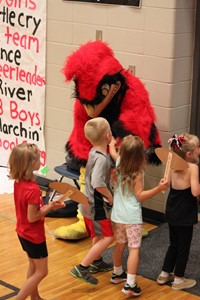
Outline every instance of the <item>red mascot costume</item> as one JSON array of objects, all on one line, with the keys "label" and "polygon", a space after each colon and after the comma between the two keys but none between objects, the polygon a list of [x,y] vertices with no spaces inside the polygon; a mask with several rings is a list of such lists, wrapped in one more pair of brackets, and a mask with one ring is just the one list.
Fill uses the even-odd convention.
[{"label": "red mascot costume", "polygon": [[[149,163],[158,164],[158,159],[154,152],[154,148],[162,146],[158,131],[155,125],[155,115],[149,100],[148,94],[142,82],[132,74],[129,70],[125,70],[119,62],[114,56],[112,49],[105,43],[100,41],[95,41],[84,44],[67,58],[63,71],[67,81],[73,80],[75,84],[75,96],[76,100],[74,106],[74,126],[66,146],[67,151],[71,161],[77,163],[80,167],[85,167],[90,149],[91,145],[84,135],[84,125],[89,118],[100,116],[107,119],[112,129],[113,136],[118,140],[129,134],[140,136],[143,140],[145,145]],[[69,226],[65,226],[58,228],[55,232],[55,236],[64,239],[80,239],[86,236],[86,232],[82,215],[78,211],[78,222]],[[83,168],[81,168],[81,174],[83,179],[84,175]],[[82,187],[84,182],[81,179]]]}]

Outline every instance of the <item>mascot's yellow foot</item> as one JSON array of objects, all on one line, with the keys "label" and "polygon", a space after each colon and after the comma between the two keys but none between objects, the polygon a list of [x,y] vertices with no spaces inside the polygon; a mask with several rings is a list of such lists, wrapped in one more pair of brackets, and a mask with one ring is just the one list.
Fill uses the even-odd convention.
[{"label": "mascot's yellow foot", "polygon": [[[53,233],[53,235],[57,238],[69,240],[77,240],[86,238],[88,236],[86,232],[85,225],[83,220],[80,220],[76,223],[72,224],[68,226],[62,226],[56,229]],[[144,228],[142,228],[142,237],[144,237],[148,236],[148,231]]]},{"label": "mascot's yellow foot", "polygon": [[69,240],[77,240],[82,239],[88,237],[85,226],[84,220],[80,220],[76,223],[72,224],[68,226],[62,226],[56,229],[53,233],[53,235],[57,238]]}]

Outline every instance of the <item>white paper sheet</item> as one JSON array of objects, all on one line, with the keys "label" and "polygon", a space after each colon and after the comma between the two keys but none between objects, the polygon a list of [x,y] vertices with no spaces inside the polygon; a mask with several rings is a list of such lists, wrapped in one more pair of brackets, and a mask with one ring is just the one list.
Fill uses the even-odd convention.
[{"label": "white paper sheet", "polygon": [[10,180],[7,175],[8,175],[8,169],[3,167],[0,167],[0,194],[8,193],[9,194],[13,193],[13,188],[14,180]]}]

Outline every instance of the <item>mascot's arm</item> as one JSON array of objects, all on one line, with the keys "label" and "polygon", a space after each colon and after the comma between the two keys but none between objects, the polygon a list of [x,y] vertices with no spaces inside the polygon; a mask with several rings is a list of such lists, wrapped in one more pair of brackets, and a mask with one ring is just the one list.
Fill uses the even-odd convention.
[{"label": "mascot's arm", "polygon": [[115,94],[116,94],[119,89],[121,85],[120,81],[119,83],[118,81],[117,84],[112,84],[109,91],[106,89],[101,92],[105,95],[107,95],[106,96],[102,102],[97,105],[93,106],[89,105],[83,105],[85,109],[87,114],[90,118],[94,118],[99,116],[100,114],[104,109],[110,102]]}]

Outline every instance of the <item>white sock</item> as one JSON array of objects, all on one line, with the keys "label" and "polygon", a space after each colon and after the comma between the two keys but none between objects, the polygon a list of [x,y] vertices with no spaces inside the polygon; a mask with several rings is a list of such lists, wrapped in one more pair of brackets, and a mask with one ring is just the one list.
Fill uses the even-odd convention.
[{"label": "white sock", "polygon": [[184,279],[183,281],[183,278],[179,278],[175,277],[174,282],[174,283],[179,284],[183,283]]},{"label": "white sock", "polygon": [[136,276],[135,274],[128,274],[127,272],[127,284],[131,285],[129,286],[134,286],[135,282]]},{"label": "white sock", "polygon": [[114,266],[114,271],[113,269],[114,273],[114,274],[119,275],[120,275],[124,272],[123,271],[122,265],[118,267]]},{"label": "white sock", "polygon": [[166,278],[170,275],[168,274],[170,273],[163,271],[160,273],[160,277],[161,276],[165,278]]}]

